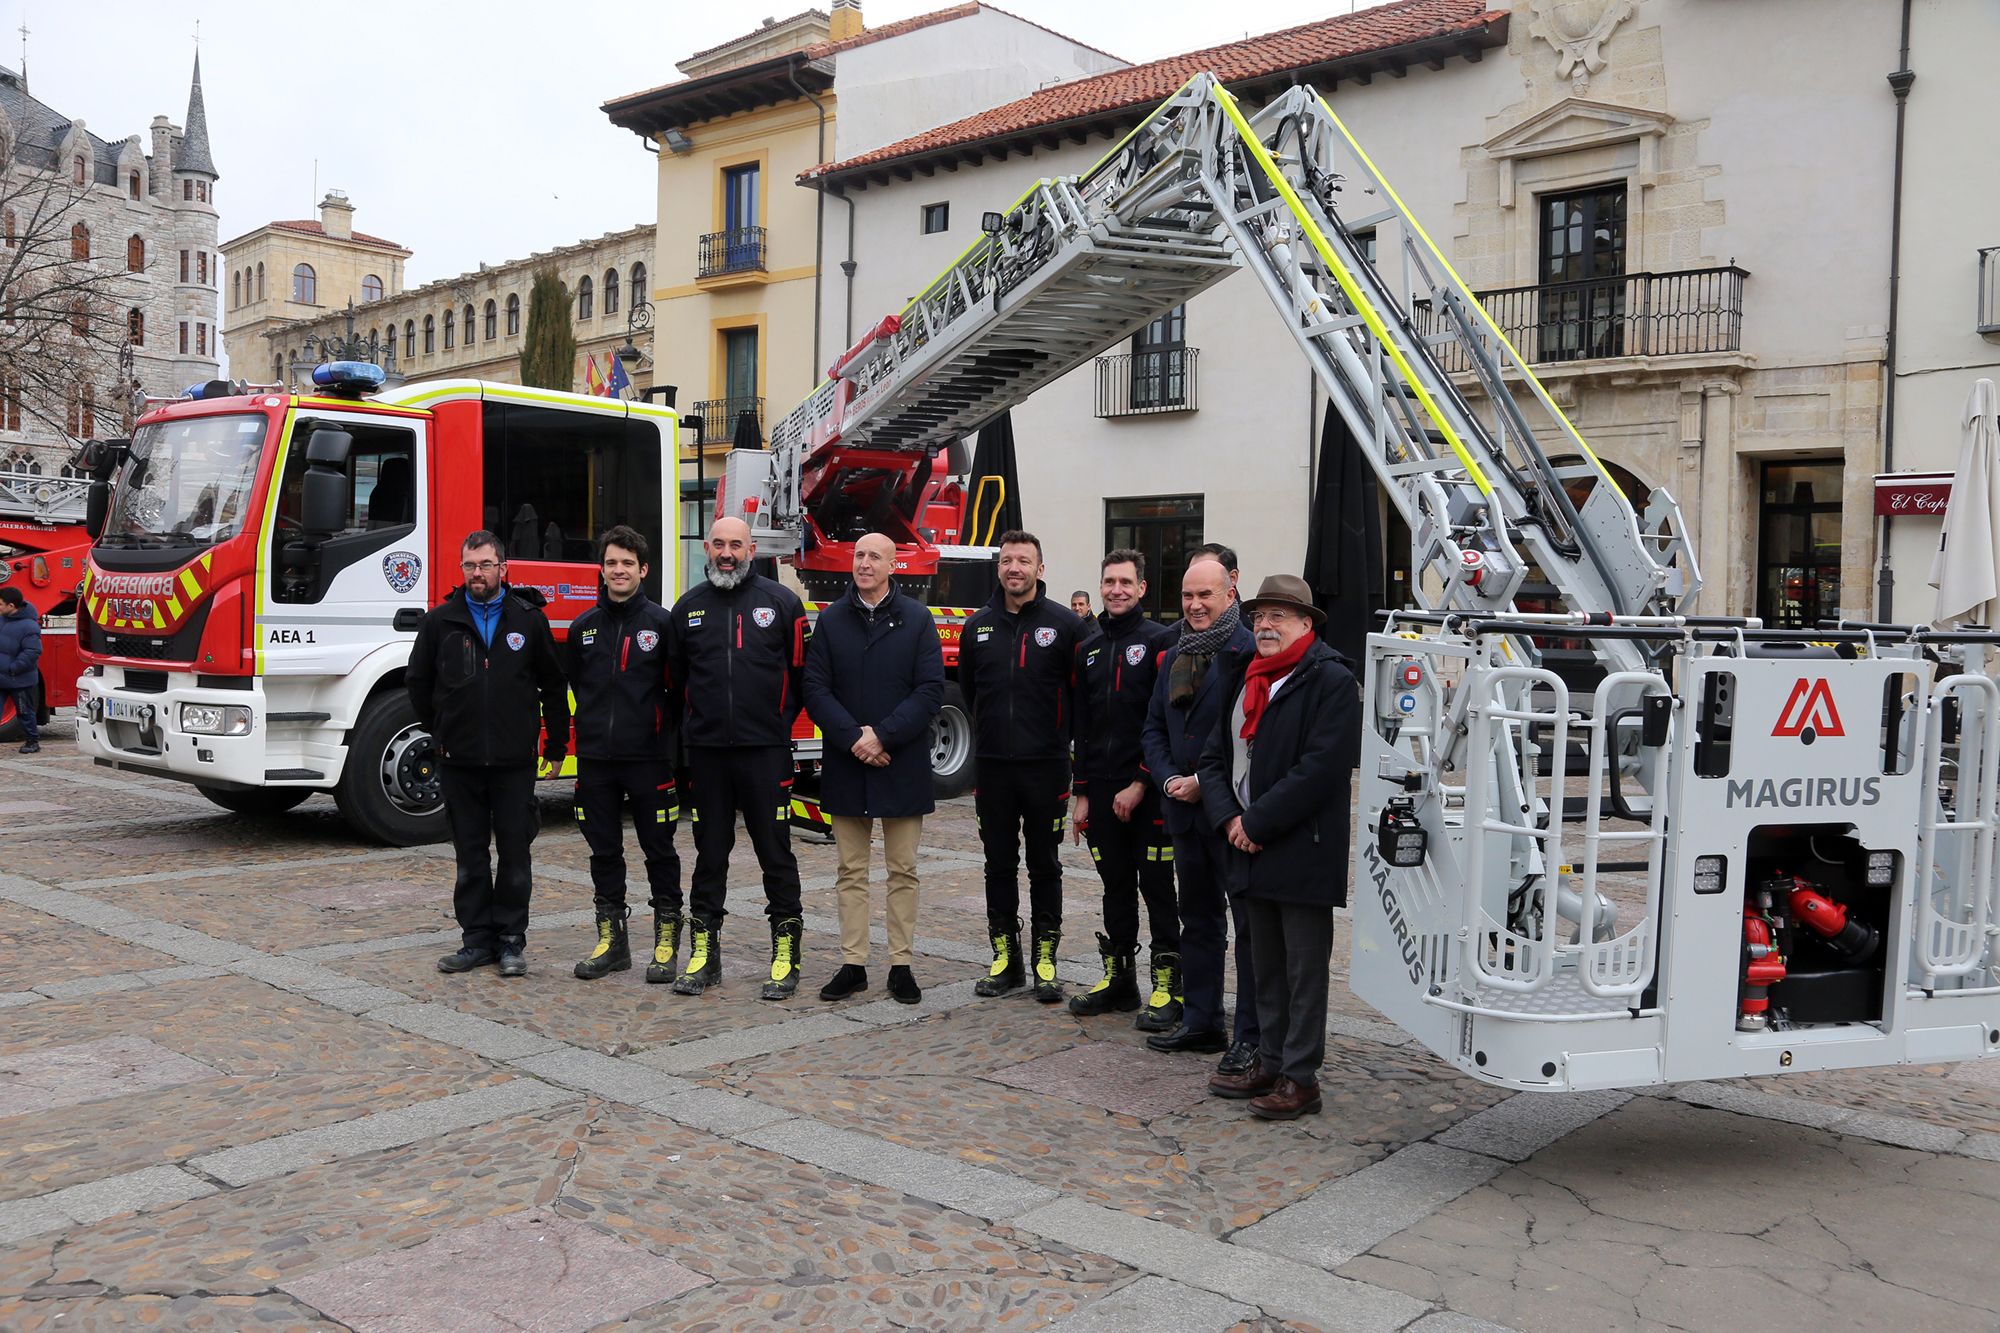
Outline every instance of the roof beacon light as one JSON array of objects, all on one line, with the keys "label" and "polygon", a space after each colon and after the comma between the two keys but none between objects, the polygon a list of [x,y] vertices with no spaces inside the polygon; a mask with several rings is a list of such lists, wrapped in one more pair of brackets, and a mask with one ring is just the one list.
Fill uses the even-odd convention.
[{"label": "roof beacon light", "polygon": [[360,361],[336,361],[317,366],[312,374],[313,383],[332,397],[358,398],[381,389],[387,379],[384,370],[373,363]]}]

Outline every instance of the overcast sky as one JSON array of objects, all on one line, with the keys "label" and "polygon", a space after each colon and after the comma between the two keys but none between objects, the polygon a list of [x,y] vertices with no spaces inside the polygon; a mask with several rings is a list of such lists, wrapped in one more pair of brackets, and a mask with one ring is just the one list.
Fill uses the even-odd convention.
[{"label": "overcast sky", "polygon": [[[205,91],[224,241],[276,219],[314,218],[317,199],[328,188],[345,189],[356,207],[355,227],[410,247],[408,286],[654,220],[654,165],[636,136],[612,126],[599,109],[606,100],[676,79],[675,61],[807,7],[803,0],[683,0],[566,6],[510,0],[304,6],[224,0],[0,0],[0,66],[18,67],[25,23],[31,93],[113,143],[136,133],[148,147],[153,115],[184,121],[198,19]],[[1199,5],[1184,0],[1008,0],[1000,7],[1135,63],[1347,12],[1358,0],[1247,0]],[[873,26],[945,7],[951,0],[864,0],[864,21]]]}]

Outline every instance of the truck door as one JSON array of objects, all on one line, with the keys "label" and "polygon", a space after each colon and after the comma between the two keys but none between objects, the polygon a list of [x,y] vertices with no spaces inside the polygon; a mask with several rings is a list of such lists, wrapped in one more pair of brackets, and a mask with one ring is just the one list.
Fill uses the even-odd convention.
[{"label": "truck door", "polygon": [[[425,554],[428,550],[427,423],[417,419],[386,420],[331,412],[299,415],[289,438],[259,574],[262,594],[257,619],[258,666],[264,674],[340,675],[351,671],[367,655],[411,631],[426,607]],[[318,429],[343,431],[351,440],[344,462],[346,501],[338,531],[310,533],[304,527],[308,443]]]}]

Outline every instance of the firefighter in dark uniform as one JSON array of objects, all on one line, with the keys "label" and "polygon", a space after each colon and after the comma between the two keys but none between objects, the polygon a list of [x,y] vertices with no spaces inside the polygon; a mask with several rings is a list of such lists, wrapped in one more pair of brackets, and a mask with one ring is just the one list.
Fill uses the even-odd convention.
[{"label": "firefighter in dark uniform", "polygon": [[[481,529],[462,543],[463,584],[423,617],[404,679],[417,720],[436,742],[444,808],[457,862],[454,908],[462,933],[462,948],[437,960],[439,970],[456,973],[497,962],[501,976],[525,976],[525,938],[532,885],[531,844],[540,823],[534,792],[538,758],[546,769],[558,766],[569,748],[569,710],[565,682],[539,592],[506,585],[505,547],[497,536]],[[497,851],[497,872],[489,856],[489,844]]]},{"label": "firefighter in dark uniform", "polygon": [[673,766],[678,700],[671,698],[666,664],[668,613],[641,590],[650,568],[647,539],[628,526],[617,525],[597,540],[602,580],[598,604],[572,622],[566,644],[567,671],[575,701],[574,725],[577,766],[574,812],[589,849],[598,938],[595,949],[573,969],[577,978],[592,979],[631,968],[623,831],[626,807],[630,807],[647,873],[654,920],[653,955],[645,973],[648,983],[671,982],[683,925],[680,859],[673,843],[679,813]]},{"label": "firefighter in dark uniform", "polygon": [[992,602],[969,619],[961,632],[958,679],[972,721],[978,773],[975,806],[985,859],[985,888],[994,962],[974,990],[981,996],[999,996],[1027,984],[1020,944],[1018,868],[1024,839],[1029,883],[1035,996],[1044,1003],[1059,1003],[1064,996],[1055,971],[1062,919],[1062,880],[1059,853],[1071,780],[1069,749],[1073,719],[1071,668],[1083,625],[1071,610],[1046,598],[1040,540],[1017,529],[1000,536],[999,589]]},{"label": "firefighter in dark uniform", "polygon": [[697,995],[721,980],[718,935],[724,912],[728,866],[739,811],[761,868],[772,941],[771,971],[759,994],[766,999],[787,999],[797,988],[802,930],[800,877],[788,836],[793,767],[790,733],[801,707],[807,622],[801,599],[778,583],[751,572],[756,549],[747,524],[736,518],[717,519],[707,540],[707,578],[675,603],[669,623],[669,672],[687,701],[683,730],[694,806],[696,861],[692,882],[687,965],[673,983],[676,994]]},{"label": "firefighter in dark uniform", "polygon": [[1159,661],[1175,636],[1172,630],[1146,618],[1141,605],[1146,591],[1144,555],[1135,549],[1109,551],[1101,563],[1101,633],[1082,642],[1076,650],[1076,753],[1072,823],[1077,835],[1086,839],[1104,887],[1103,914],[1106,932],[1097,936],[1105,974],[1094,988],[1069,1000],[1070,1012],[1083,1016],[1141,1008],[1134,967],[1138,943],[1138,902],[1143,896],[1151,934],[1150,989],[1135,1025],[1143,1031],[1165,1031],[1178,1023],[1180,1004],[1179,925],[1173,880],[1172,843],[1165,829],[1160,796],[1146,771],[1141,738]]}]

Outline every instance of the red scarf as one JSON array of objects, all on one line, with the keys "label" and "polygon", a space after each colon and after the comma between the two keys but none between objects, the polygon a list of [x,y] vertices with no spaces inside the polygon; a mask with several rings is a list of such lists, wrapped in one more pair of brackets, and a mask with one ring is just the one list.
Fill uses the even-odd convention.
[{"label": "red scarf", "polygon": [[1252,660],[1246,672],[1242,705],[1245,719],[1239,735],[1246,740],[1254,739],[1261,715],[1270,699],[1274,682],[1293,671],[1316,640],[1314,633],[1309,630],[1288,648],[1268,657],[1259,656]]}]

